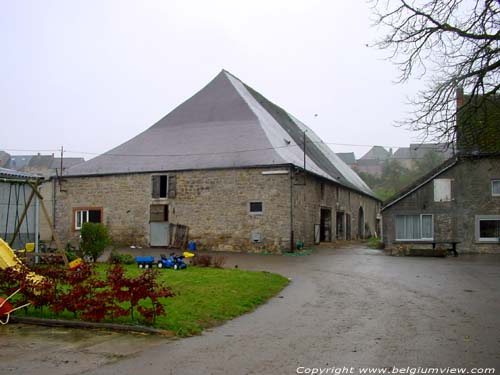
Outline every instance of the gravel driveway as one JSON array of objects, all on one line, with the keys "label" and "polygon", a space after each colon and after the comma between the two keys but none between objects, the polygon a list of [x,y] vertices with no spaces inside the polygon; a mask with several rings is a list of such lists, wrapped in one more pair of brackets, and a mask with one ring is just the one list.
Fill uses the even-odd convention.
[{"label": "gravel driveway", "polygon": [[337,249],[322,247],[309,256],[300,257],[241,254],[228,255],[227,267],[277,272],[291,278],[291,283],[280,295],[253,312],[206,331],[203,335],[179,340],[104,332],[64,330],[19,326],[0,327],[0,374],[226,374],[295,374],[298,370],[306,373],[312,368],[354,368],[356,373],[363,367],[393,368],[414,367],[438,367],[495,368],[500,372],[500,255],[483,255],[437,258],[388,257],[377,251],[353,245]]}]

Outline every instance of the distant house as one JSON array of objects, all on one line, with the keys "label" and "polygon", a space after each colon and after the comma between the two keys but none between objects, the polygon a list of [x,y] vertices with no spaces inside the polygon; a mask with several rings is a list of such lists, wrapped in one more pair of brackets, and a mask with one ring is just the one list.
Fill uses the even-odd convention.
[{"label": "distant house", "polygon": [[4,168],[8,166],[10,161],[10,154],[4,151],[0,151],[0,168]]},{"label": "distant house", "polygon": [[102,155],[67,170],[59,188],[55,189],[56,213],[56,228],[63,241],[77,240],[83,222],[101,222],[107,225],[114,241],[123,244],[150,246],[173,246],[174,230],[180,226],[189,228],[189,238],[205,249],[233,251],[287,251],[302,242],[308,245],[322,241],[362,238],[378,233],[377,218],[380,202],[362,179],[323,143],[313,130],[226,71],[222,72],[204,88],[151,127],[127,142]]},{"label": "distant house", "polygon": [[425,143],[423,144],[410,144],[410,147],[398,148],[391,157],[390,160],[394,160],[404,167],[411,170],[417,166],[417,161],[425,158],[427,154],[432,153],[440,157],[443,161],[453,156],[453,149],[447,147],[447,145],[439,143]]},{"label": "distant house", "polygon": [[357,161],[356,168],[357,172],[362,172],[376,176],[380,176],[383,170],[384,164],[391,156],[391,151],[387,151],[384,147],[380,146],[373,146],[370,150]]},{"label": "distant house", "polygon": [[[462,252],[500,252],[500,138],[490,138],[490,133],[485,131],[483,138],[470,128],[470,122],[461,122],[459,117],[458,127],[459,153],[448,160],[385,203],[382,210],[383,218],[383,237],[387,248],[410,243],[412,247],[431,242],[458,242],[458,250]],[[500,129],[496,117],[492,116],[484,119],[485,129]],[[468,142],[464,129],[475,136],[468,139],[473,141]],[[500,105],[497,110],[500,114]]]},{"label": "distant house", "polygon": [[23,168],[29,164],[29,162],[33,156],[34,155],[11,155],[10,158],[9,163],[7,166],[7,168],[20,171]]},{"label": "distant house", "polygon": [[44,177],[48,177],[61,175],[61,165],[63,172],[67,169],[71,167],[82,163],[85,161],[84,158],[78,157],[66,157],[62,158],[54,157],[54,155],[44,155],[38,154],[32,156],[27,164],[21,168],[21,170],[30,173],[36,174]]}]

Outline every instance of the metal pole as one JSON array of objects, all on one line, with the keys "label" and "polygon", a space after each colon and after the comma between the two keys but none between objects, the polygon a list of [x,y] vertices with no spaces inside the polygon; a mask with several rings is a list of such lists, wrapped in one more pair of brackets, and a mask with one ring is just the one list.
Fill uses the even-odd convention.
[{"label": "metal pole", "polygon": [[[35,196],[35,253],[38,254],[39,252],[39,239],[40,225],[39,214],[40,210],[39,203],[39,198]],[[38,256],[35,256],[35,264],[38,263]]]}]

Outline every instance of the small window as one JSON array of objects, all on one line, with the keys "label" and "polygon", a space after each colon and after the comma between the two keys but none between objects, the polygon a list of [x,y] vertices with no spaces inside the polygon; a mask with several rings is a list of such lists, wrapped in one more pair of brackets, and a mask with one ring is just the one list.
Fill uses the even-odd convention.
[{"label": "small window", "polygon": [[261,202],[250,202],[249,207],[249,212],[252,214],[262,214],[263,212],[263,203]]},{"label": "small window", "polygon": [[437,202],[447,202],[452,200],[451,183],[451,179],[435,179],[434,182],[434,201]]},{"label": "small window", "polygon": [[320,185],[320,190],[321,200],[324,200],[325,198],[325,184],[322,182]]},{"label": "small window", "polygon": [[396,231],[396,240],[433,240],[433,215],[429,214],[423,214],[421,215],[397,215],[395,223]]},{"label": "small window", "polygon": [[476,216],[476,236],[478,241],[483,242],[500,242],[500,215],[485,215],[483,216]]},{"label": "small window", "polygon": [[176,175],[152,175],[152,198],[158,199],[159,198],[175,198],[176,194]]},{"label": "small window", "polygon": [[492,191],[492,196],[500,196],[500,179],[496,179],[498,180],[493,180],[491,181]]},{"label": "small window", "polygon": [[82,227],[85,222],[99,223],[103,222],[102,221],[102,208],[90,208],[88,209],[74,209],[74,229],[79,231]]}]

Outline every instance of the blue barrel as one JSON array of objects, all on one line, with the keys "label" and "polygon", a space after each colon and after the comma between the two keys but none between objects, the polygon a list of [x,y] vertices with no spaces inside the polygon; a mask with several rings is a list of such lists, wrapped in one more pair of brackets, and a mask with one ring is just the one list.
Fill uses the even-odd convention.
[{"label": "blue barrel", "polygon": [[190,241],[189,244],[189,251],[192,252],[196,251],[196,243],[194,241]]}]

